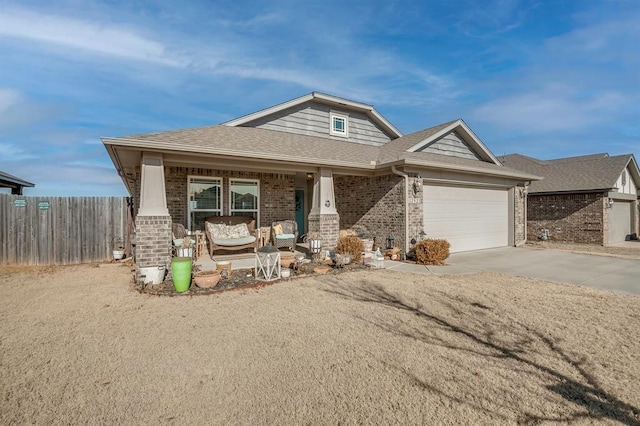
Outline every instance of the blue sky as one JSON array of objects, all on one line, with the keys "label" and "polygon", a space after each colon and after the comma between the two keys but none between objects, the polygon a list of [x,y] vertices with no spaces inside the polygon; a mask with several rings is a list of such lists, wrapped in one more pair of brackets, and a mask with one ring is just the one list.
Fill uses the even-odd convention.
[{"label": "blue sky", "polygon": [[372,105],[405,134],[461,117],[496,155],[516,152],[544,159],[601,152],[640,155],[640,2],[634,0],[568,1],[467,0],[451,1],[305,1],[295,0],[245,1],[101,1],[81,0],[0,2],[0,169],[37,184],[24,192],[28,195],[127,195],[99,138],[215,124],[318,90]]}]

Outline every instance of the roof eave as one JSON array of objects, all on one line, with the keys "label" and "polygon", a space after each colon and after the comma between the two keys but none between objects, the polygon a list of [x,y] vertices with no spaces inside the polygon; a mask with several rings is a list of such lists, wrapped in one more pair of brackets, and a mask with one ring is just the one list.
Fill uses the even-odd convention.
[{"label": "roof eave", "polygon": [[[406,159],[403,161],[397,161],[392,164],[397,165],[401,164],[429,168],[434,168],[462,172],[476,174],[480,174],[517,179],[527,181],[533,181],[542,180],[542,177],[525,173],[515,173],[511,171],[503,170],[490,170],[470,166],[450,164],[446,163],[430,161],[422,161],[411,159]],[[390,165],[393,163],[385,163]]]}]

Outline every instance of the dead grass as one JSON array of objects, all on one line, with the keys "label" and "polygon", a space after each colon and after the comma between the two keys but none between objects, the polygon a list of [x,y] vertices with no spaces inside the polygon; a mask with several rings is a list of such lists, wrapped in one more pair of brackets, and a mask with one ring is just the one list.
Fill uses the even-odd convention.
[{"label": "dead grass", "polygon": [[579,287],[492,274],[441,277],[369,271],[291,281],[255,290],[243,290],[206,297],[162,298],[138,294],[132,288],[128,269],[119,265],[42,268],[0,270],[0,423],[81,424],[318,424],[355,423],[464,424],[563,422],[639,424],[640,420],[640,297],[605,293]]},{"label": "dead grass", "polygon": [[622,247],[607,247],[598,245],[565,243],[546,241],[535,241],[533,242],[527,242],[527,247],[542,249],[546,249],[572,252],[577,253],[616,257],[634,259],[640,259],[640,242],[636,241],[628,242],[626,246]]}]

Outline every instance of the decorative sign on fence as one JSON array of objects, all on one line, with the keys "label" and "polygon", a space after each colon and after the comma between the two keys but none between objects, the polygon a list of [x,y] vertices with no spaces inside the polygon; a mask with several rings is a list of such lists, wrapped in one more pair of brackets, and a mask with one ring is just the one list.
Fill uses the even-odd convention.
[{"label": "decorative sign on fence", "polygon": [[15,207],[19,208],[26,207],[27,201],[26,199],[22,198],[15,198],[13,202]]},{"label": "decorative sign on fence", "polygon": [[37,203],[39,211],[40,210],[48,210],[50,207],[50,201],[40,201]]}]

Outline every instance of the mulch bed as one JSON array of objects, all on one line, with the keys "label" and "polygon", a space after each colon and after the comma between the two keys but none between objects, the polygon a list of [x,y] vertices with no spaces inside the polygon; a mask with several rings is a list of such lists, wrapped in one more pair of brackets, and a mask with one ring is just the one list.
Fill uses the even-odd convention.
[{"label": "mulch bed", "polygon": [[334,275],[352,271],[357,271],[367,269],[371,269],[371,266],[360,263],[349,264],[339,268],[312,262],[313,263],[302,264],[297,271],[291,270],[291,276],[288,278],[282,278],[271,281],[259,281],[254,277],[252,269],[243,269],[233,270],[230,277],[223,279],[213,288],[199,288],[193,281],[188,291],[181,293],[176,292],[172,280],[167,280],[160,284],[154,285],[145,285],[138,282],[135,286],[137,291],[144,294],[159,296],[192,296],[216,294],[226,291],[242,289],[259,288],[277,283],[320,274],[314,271],[314,268],[321,267],[325,267],[329,268],[325,275]]}]

